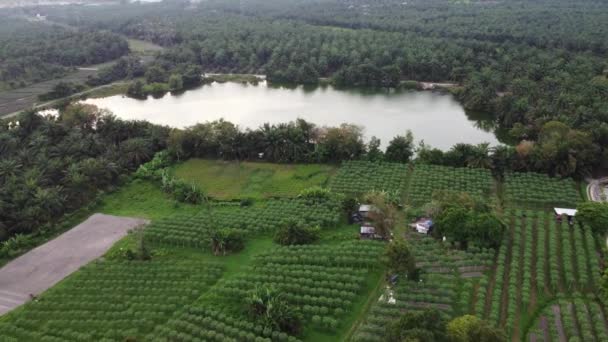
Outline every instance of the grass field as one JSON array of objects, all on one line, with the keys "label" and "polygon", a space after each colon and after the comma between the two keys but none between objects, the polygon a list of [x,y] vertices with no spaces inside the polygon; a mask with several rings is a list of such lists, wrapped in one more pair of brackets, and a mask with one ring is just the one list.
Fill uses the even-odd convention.
[{"label": "grass field", "polygon": [[129,38],[127,40],[131,51],[137,53],[146,54],[158,52],[162,51],[164,49],[163,47],[150,42],[145,41],[136,39]]},{"label": "grass field", "polygon": [[335,167],[327,165],[311,164],[294,165],[251,162],[237,162],[199,159],[191,159],[175,167],[174,171],[176,176],[195,183],[211,196],[218,199],[251,198],[259,199],[273,197],[286,197],[295,196],[304,189],[317,185],[324,186],[335,171]]}]

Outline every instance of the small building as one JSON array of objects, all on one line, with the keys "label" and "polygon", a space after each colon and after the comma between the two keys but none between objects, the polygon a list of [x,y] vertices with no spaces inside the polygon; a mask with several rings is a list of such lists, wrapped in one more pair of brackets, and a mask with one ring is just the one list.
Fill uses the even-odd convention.
[{"label": "small building", "polygon": [[366,225],[364,225],[360,227],[360,238],[365,239],[374,239],[376,236],[375,232],[375,228],[372,226]]},{"label": "small building", "polygon": [[577,211],[576,209],[560,208],[554,208],[555,216],[556,214],[556,218],[560,223],[564,216],[566,216],[569,224],[572,225],[573,223],[573,219],[576,215]]},{"label": "small building", "polygon": [[554,211],[557,216],[561,216],[565,215],[569,217],[573,217],[576,216],[577,211],[576,209],[560,208],[554,208]]},{"label": "small building", "polygon": [[425,234],[429,234],[431,231],[433,227],[433,222],[431,219],[427,218],[421,218],[416,221],[410,225],[413,229],[415,229],[418,233]]},{"label": "small building", "polygon": [[374,211],[375,209],[372,205],[366,204],[361,204],[359,208],[358,213],[364,218],[368,217],[369,212]]}]

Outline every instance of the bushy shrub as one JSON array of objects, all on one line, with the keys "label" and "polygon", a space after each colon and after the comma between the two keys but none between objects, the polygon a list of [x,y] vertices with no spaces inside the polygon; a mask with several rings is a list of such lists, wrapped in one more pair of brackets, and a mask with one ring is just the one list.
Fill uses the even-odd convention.
[{"label": "bushy shrub", "polygon": [[317,200],[327,200],[331,199],[332,194],[330,190],[319,186],[314,186],[309,188],[302,191],[298,196],[298,198]]},{"label": "bushy shrub", "polygon": [[21,254],[34,245],[33,236],[29,235],[18,234],[5,241],[0,244],[0,257],[14,257]]},{"label": "bushy shrub", "polygon": [[162,176],[162,171],[173,163],[173,159],[170,154],[166,151],[160,151],[154,155],[154,158],[148,162],[141,165],[136,172],[135,175],[137,178],[146,179],[161,180]]},{"label": "bushy shrub", "polygon": [[308,244],[317,241],[319,237],[320,229],[319,227],[305,227],[303,223],[291,220],[280,228],[275,235],[274,240],[277,243],[283,245],[295,245]]},{"label": "bushy shrub", "polygon": [[199,204],[203,202],[206,198],[204,192],[197,186],[179,179],[172,176],[166,170],[162,172],[161,181],[161,189],[166,193],[172,194],[177,201],[185,203],[195,204]]},{"label": "bushy shrub", "polygon": [[239,230],[231,229],[221,229],[214,231],[211,235],[211,245],[214,255],[226,255],[227,253],[238,252],[244,248],[244,239],[243,232]]}]

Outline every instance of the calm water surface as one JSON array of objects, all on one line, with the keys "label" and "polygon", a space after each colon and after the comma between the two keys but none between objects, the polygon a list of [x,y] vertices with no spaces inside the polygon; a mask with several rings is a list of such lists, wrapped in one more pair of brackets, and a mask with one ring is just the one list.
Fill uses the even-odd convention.
[{"label": "calm water surface", "polygon": [[120,95],[96,99],[88,99],[83,102],[108,109],[120,117],[126,119],[148,120],[153,123],[182,128],[202,122],[223,118],[245,128],[256,128],[265,123],[281,123],[301,118],[321,126],[336,126],[346,122],[363,126],[366,138],[373,136],[380,138],[384,146],[396,135],[405,134],[406,130],[412,130],[416,140],[424,140],[426,144],[446,150],[457,142],[474,143],[487,142],[494,146],[498,143],[490,123],[482,118],[469,118],[460,104],[450,95],[431,92],[387,92],[352,90],[338,90],[332,87],[318,87],[313,89],[272,87],[263,82],[257,85],[246,85],[235,83],[214,83],[177,95],[168,94],[161,98],[135,99]]}]

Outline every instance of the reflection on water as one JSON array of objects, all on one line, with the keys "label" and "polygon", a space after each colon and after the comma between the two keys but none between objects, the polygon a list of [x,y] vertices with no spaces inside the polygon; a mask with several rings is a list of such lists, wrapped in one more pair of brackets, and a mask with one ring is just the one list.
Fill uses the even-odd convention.
[{"label": "reflection on water", "polygon": [[472,143],[487,142],[495,146],[498,142],[493,132],[492,120],[478,114],[466,114],[463,108],[451,95],[428,92],[386,90],[382,91],[353,89],[339,90],[330,86],[318,87],[302,87],[268,86],[264,81],[257,85],[250,85],[235,83],[214,83],[175,95],[167,95],[158,99],[137,100],[120,95],[97,99],[88,99],[84,102],[108,109],[121,118],[143,120],[175,127],[186,127],[202,122],[223,118],[245,128],[256,128],[266,122],[273,123],[285,122],[301,118],[319,125],[337,126],[343,123],[351,123],[363,126],[366,138],[373,136],[380,138],[384,146],[395,136],[412,129],[416,140],[424,140],[427,145],[443,149],[447,149],[457,142]]}]

